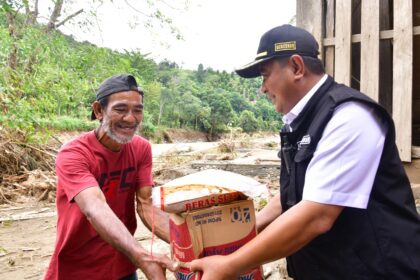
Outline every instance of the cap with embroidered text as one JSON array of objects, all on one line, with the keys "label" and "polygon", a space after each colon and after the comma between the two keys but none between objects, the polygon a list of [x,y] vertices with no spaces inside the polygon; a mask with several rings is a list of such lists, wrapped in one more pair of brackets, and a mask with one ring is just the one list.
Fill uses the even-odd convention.
[{"label": "cap with embroidered text", "polygon": [[261,63],[276,57],[287,57],[296,54],[317,58],[319,51],[319,45],[311,33],[301,28],[286,24],[274,28],[268,31],[261,37],[257,53],[255,60],[238,69],[235,70],[238,75],[245,78],[253,78],[261,75],[260,70]]}]

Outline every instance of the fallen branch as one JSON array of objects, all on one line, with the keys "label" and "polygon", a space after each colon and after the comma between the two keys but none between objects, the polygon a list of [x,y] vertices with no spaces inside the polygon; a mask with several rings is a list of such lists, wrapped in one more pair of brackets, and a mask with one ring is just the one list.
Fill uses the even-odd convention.
[{"label": "fallen branch", "polygon": [[15,144],[24,146],[30,148],[34,150],[48,155],[54,158],[57,156],[53,154],[44,150],[39,149],[31,145],[25,143],[19,142],[11,142]]}]

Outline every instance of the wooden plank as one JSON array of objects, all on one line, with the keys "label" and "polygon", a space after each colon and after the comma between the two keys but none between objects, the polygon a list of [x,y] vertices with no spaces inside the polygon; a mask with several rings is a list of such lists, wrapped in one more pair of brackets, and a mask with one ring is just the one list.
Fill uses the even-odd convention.
[{"label": "wooden plank", "polygon": [[361,1],[361,39],[360,84],[360,90],[374,100],[379,102],[379,42],[380,44],[379,35],[380,31],[379,20],[379,0]]},{"label": "wooden plank", "polygon": [[[334,32],[335,22],[334,18],[335,10],[335,1],[333,0],[326,0],[325,6],[326,4],[325,27],[326,33],[325,35],[327,38],[332,37],[334,37]],[[334,47],[326,47],[324,43],[324,48],[325,52],[324,61],[325,69],[326,73],[333,77],[334,73]],[[325,40],[322,41],[325,43]]]},{"label": "wooden plank", "polygon": [[336,17],[335,28],[336,32],[335,41],[335,59],[334,76],[336,81],[350,86],[351,76],[351,14],[352,8],[351,1],[345,0],[336,0]]},{"label": "wooden plank", "polygon": [[412,149],[412,158],[415,158],[420,159],[420,147],[416,146],[413,146]]},{"label": "wooden plank", "polygon": [[[393,78],[392,69],[393,68],[392,61],[393,52],[392,49],[392,40],[386,39],[388,40],[381,40],[380,45],[379,54],[380,52],[380,67],[379,94],[379,101],[382,106],[386,109],[389,114],[392,114],[392,76]],[[392,3],[389,1],[381,1],[380,6],[380,20],[379,24],[381,30],[385,30],[385,32],[392,28]],[[383,34],[381,31],[380,36]],[[393,37],[393,31],[391,35]]]},{"label": "wooden plank", "polygon": [[413,57],[413,34],[412,1],[402,0],[394,0],[394,28],[393,51],[393,117],[396,129],[396,140],[401,159],[410,163],[411,159],[412,125],[411,127],[412,117],[412,97]]},{"label": "wooden plank", "polygon": [[302,0],[297,0],[296,3],[296,25],[306,30],[312,34],[317,41],[319,45],[319,51],[322,58],[323,53],[322,42],[323,35],[322,28],[322,16],[323,6],[322,1]]},{"label": "wooden plank", "polygon": [[324,38],[323,41],[323,45],[324,47],[331,46],[335,46],[335,38],[333,37],[331,38]]},{"label": "wooden plank", "polygon": [[[392,39],[393,37],[394,31],[392,30],[382,30],[384,31],[380,31],[380,36],[379,36],[381,40]],[[323,41],[323,45],[324,47],[335,46],[335,37],[331,37],[327,36],[327,38],[324,38]],[[361,34],[353,34],[352,37],[351,42],[354,43],[361,42]],[[420,26],[416,26],[414,27],[413,28],[413,35],[420,35]]]},{"label": "wooden plank", "polygon": [[[382,30],[384,31],[380,31],[380,39],[382,40],[387,39],[391,39],[393,38],[394,30]],[[420,26],[416,26],[414,27],[413,28],[413,35],[420,35]]]},{"label": "wooden plank", "polygon": [[383,30],[385,31],[381,31],[380,34],[380,39],[392,39],[393,37],[393,30]]},{"label": "wooden plank", "polygon": [[420,174],[419,169],[420,171],[420,159],[413,158],[411,162],[404,162],[404,168],[411,183],[414,184],[420,184]]},{"label": "wooden plank", "polygon": [[353,34],[351,37],[351,41],[352,43],[356,43],[361,42],[361,34]]}]

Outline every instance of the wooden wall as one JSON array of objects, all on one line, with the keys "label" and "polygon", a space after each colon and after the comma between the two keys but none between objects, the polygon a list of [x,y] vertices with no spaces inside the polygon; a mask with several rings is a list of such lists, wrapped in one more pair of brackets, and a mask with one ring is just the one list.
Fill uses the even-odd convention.
[{"label": "wooden wall", "polygon": [[[414,48],[413,65],[413,146],[420,146],[420,36],[414,36],[414,43],[413,50]],[[414,1],[413,6],[413,22],[414,26],[420,26],[420,1]],[[420,175],[420,169],[419,172]]]},{"label": "wooden wall", "polygon": [[319,1],[307,0],[297,0],[297,24],[313,33],[322,46],[322,55],[327,73],[334,76],[335,80],[360,90],[384,106],[393,117],[397,133],[396,140],[402,161],[410,162],[412,158],[412,145],[420,145],[420,83],[412,83],[420,79],[420,8],[419,0],[323,0]]}]

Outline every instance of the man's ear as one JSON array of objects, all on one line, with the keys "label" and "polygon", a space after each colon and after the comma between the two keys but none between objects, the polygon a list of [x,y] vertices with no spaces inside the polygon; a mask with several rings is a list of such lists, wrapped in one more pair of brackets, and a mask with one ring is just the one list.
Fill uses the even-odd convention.
[{"label": "man's ear", "polygon": [[293,72],[296,77],[297,78],[302,78],[305,72],[305,66],[302,57],[299,55],[292,55],[289,60],[291,63],[293,68]]},{"label": "man's ear", "polygon": [[98,101],[94,101],[93,105],[92,103],[92,108],[97,119],[100,121],[102,120],[104,112],[102,111],[104,110],[101,105]]}]

